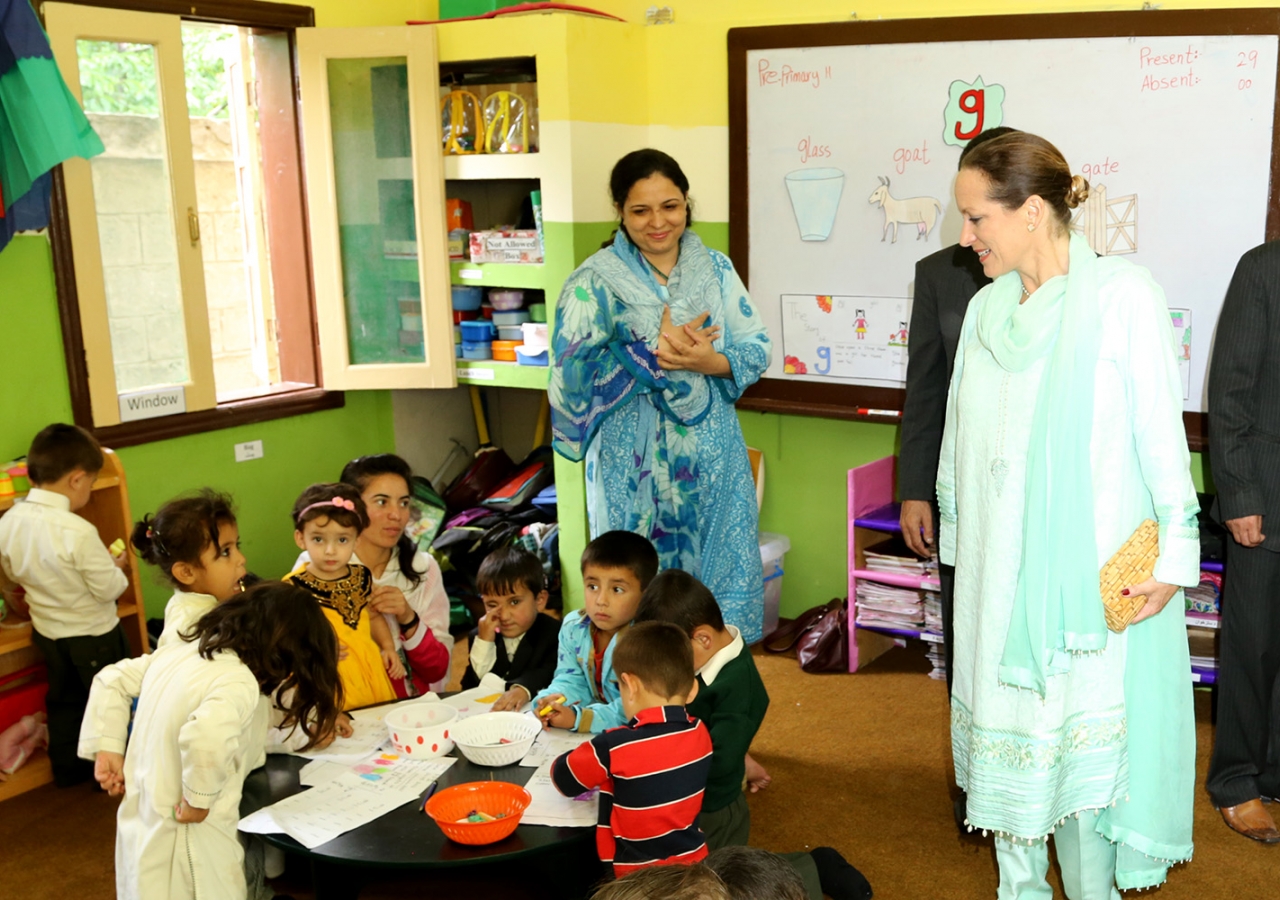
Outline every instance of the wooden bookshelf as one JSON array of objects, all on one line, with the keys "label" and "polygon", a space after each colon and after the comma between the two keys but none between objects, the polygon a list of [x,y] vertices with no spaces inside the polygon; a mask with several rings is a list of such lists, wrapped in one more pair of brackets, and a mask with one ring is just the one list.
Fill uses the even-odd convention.
[{"label": "wooden bookshelf", "polygon": [[[106,546],[120,538],[128,543],[132,525],[125,474],[118,456],[112,450],[104,450],[104,468],[95,483],[90,501],[78,514],[93,524]],[[130,583],[117,602],[117,610],[135,656],[149,650],[145,609],[142,599],[139,562],[131,552],[125,570]],[[42,656],[32,643],[30,622],[16,622],[7,617],[0,630],[0,677],[39,662]],[[0,801],[48,783],[52,780],[52,771],[47,755],[41,751],[0,785]],[[9,510],[23,495],[0,497],[0,516]]]}]

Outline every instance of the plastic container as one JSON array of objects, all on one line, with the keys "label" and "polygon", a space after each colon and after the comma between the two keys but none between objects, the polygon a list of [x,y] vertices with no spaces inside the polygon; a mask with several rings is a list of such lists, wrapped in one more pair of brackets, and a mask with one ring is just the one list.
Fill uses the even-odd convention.
[{"label": "plastic container", "polygon": [[465,310],[455,309],[452,311],[453,319],[453,323],[457,325],[464,321],[470,321],[479,317],[479,310]]},{"label": "plastic container", "polygon": [[483,290],[480,286],[454,285],[451,290],[451,300],[454,310],[477,310],[481,308],[483,297]]},{"label": "plastic container", "polygon": [[456,723],[458,711],[455,707],[436,701],[425,701],[400,706],[386,715],[384,722],[396,751],[412,758],[427,759],[445,755],[453,750],[454,742],[450,733]]},{"label": "plastic container", "polygon": [[489,360],[493,358],[491,342],[472,342],[464,341],[461,345],[462,358],[470,360]]},{"label": "plastic container", "polygon": [[520,325],[523,342],[531,352],[536,352],[538,348],[549,348],[549,330],[546,323],[529,322]]},{"label": "plastic container", "polygon": [[[505,838],[513,833],[532,798],[524,788],[507,781],[471,782],[453,786],[436,792],[425,804],[425,811],[437,824],[446,837],[459,843],[471,845],[492,844]],[[491,821],[473,822],[464,821],[473,810],[496,818]]]},{"label": "plastic container", "polygon": [[521,308],[524,302],[524,290],[489,290],[489,301],[495,310],[500,311],[515,310]]},{"label": "plastic container", "polygon": [[459,722],[453,736],[458,748],[466,759],[477,765],[492,767],[512,765],[524,757],[541,730],[540,722],[526,714],[511,712],[491,712],[470,717]]},{"label": "plastic container", "polygon": [[497,361],[517,362],[516,349],[520,343],[513,341],[508,341],[496,340],[492,342],[492,358]]},{"label": "plastic container", "polygon": [[528,310],[530,317],[530,321],[538,323],[543,323],[547,322],[547,316],[546,305],[543,303],[530,304]]},{"label": "plastic container", "polygon": [[485,303],[480,307],[480,317],[491,320],[493,316],[494,312],[492,305]]},{"label": "plastic container", "polygon": [[469,343],[487,342],[492,341],[494,334],[493,324],[486,320],[463,321],[459,326],[464,344]]},{"label": "plastic container", "polygon": [[516,310],[514,311],[495,311],[492,316],[493,322],[496,326],[519,326],[529,321],[529,312],[522,310]]},{"label": "plastic container", "polygon": [[15,495],[15,491],[12,478],[6,471],[0,470],[0,497],[11,497]]},{"label": "plastic container", "polygon": [[461,342],[455,343],[455,355],[457,359],[463,359],[463,348]]},{"label": "plastic container", "polygon": [[501,326],[497,328],[497,340],[510,341],[520,344],[525,340],[520,326]]},{"label": "plastic container", "polygon": [[516,360],[520,365],[533,366],[549,366],[549,354],[548,350],[544,349],[539,352],[530,352],[523,346],[515,348]]},{"label": "plastic container", "polygon": [[30,484],[28,476],[28,469],[25,462],[16,462],[10,464],[6,467],[7,473],[10,477],[13,483],[13,488],[16,493],[24,493],[30,491]]},{"label": "plastic container", "polygon": [[788,536],[760,531],[758,543],[763,567],[764,583],[764,599],[763,636],[767,637],[778,628],[780,599],[785,554],[791,547]]}]

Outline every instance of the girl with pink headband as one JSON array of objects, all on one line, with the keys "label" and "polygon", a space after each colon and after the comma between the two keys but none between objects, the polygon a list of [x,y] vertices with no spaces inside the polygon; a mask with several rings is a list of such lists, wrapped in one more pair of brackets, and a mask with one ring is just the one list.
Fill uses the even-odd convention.
[{"label": "girl with pink headband", "polygon": [[343,688],[345,710],[403,697],[405,671],[384,615],[370,615],[369,608],[374,580],[368,568],[351,561],[359,534],[369,525],[366,508],[358,491],[347,484],[315,484],[306,489],[293,506],[296,545],[307,553],[308,560],[284,578],[315,595],[345,651],[338,665]]}]

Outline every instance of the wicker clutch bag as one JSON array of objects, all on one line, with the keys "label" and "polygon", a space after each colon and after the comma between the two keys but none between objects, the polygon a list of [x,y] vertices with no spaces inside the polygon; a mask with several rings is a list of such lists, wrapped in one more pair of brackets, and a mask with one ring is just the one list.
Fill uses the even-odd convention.
[{"label": "wicker clutch bag", "polygon": [[1118,633],[1123,631],[1146,602],[1145,595],[1121,595],[1125,588],[1145,581],[1152,576],[1159,551],[1158,538],[1158,527],[1155,521],[1148,519],[1143,521],[1135,531],[1100,570],[1100,589],[1107,626],[1111,630]]}]

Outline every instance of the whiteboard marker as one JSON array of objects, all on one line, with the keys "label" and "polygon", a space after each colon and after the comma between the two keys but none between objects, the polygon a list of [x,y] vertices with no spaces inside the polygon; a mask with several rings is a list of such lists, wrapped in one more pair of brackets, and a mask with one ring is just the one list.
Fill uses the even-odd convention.
[{"label": "whiteboard marker", "polygon": [[900,417],[902,411],[894,410],[863,408],[857,408],[857,414],[864,416],[881,416]]}]

